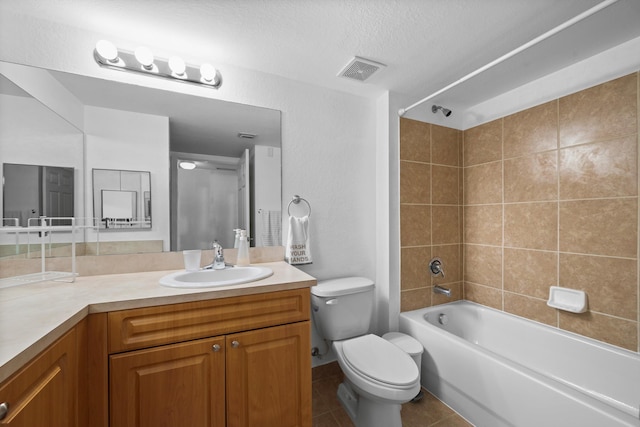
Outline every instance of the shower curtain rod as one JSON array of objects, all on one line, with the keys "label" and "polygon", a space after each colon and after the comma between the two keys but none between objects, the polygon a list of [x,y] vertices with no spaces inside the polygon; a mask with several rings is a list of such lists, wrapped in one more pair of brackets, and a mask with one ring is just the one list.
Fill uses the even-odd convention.
[{"label": "shower curtain rod", "polygon": [[450,89],[462,83],[525,50],[543,41],[565,29],[583,20],[605,8],[617,2],[619,0],[606,0],[550,30],[506,54],[468,74],[458,80],[405,108],[399,109],[398,114],[401,118],[407,112],[412,109]]}]

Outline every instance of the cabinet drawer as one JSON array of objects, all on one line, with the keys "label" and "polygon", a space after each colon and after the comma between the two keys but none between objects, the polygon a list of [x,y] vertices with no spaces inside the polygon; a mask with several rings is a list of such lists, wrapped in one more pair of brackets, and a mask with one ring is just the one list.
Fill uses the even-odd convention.
[{"label": "cabinet drawer", "polygon": [[108,343],[109,353],[114,353],[189,340],[307,320],[310,318],[310,296],[308,288],[300,289],[195,302],[117,311],[108,313]]}]

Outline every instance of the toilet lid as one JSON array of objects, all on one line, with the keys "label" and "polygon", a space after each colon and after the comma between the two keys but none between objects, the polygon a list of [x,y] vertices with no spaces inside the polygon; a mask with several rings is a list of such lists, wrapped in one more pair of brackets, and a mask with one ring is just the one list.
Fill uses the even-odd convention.
[{"label": "toilet lid", "polygon": [[417,367],[411,358],[398,347],[378,336],[370,334],[347,340],[343,344],[342,348],[345,359],[353,369],[365,376],[390,385],[403,386],[412,384],[417,380],[419,373]]}]

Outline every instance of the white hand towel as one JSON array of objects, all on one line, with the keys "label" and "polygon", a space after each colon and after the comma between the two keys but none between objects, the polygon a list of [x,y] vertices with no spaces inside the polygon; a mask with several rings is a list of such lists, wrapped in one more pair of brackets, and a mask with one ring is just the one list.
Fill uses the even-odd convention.
[{"label": "white hand towel", "polygon": [[299,265],[312,263],[309,229],[309,216],[299,217],[289,216],[289,226],[288,235],[285,253],[285,261],[292,265]]}]

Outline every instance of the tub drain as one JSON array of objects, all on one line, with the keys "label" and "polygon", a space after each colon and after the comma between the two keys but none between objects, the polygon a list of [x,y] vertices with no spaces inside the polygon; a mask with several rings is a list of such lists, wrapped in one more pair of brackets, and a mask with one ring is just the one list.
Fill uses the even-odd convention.
[{"label": "tub drain", "polygon": [[441,325],[446,325],[448,322],[448,317],[446,314],[442,313],[439,316],[438,320]]}]

